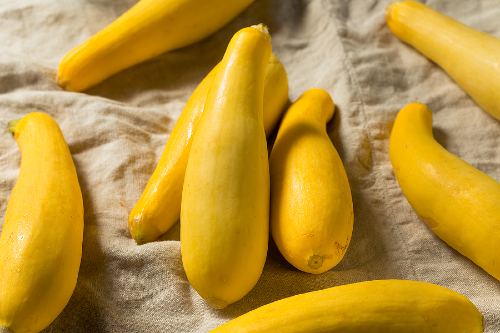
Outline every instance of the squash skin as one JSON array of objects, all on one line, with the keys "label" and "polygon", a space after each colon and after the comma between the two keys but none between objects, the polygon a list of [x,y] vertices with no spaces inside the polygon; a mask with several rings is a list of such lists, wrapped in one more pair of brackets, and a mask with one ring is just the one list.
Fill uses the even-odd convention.
[{"label": "squash skin", "polygon": [[221,69],[216,75],[206,103],[205,110],[193,140],[186,171],[181,204],[181,251],[183,264],[188,280],[197,292],[214,308],[223,308],[245,296],[256,284],[262,272],[267,253],[269,225],[269,171],[266,139],[263,124],[263,100],[265,67],[271,52],[270,36],[262,26],[243,28],[233,36],[221,63]]},{"label": "squash skin", "polygon": [[289,297],[260,307],[226,323],[211,331],[213,333],[262,333],[271,332],[294,333],[412,333],[483,333],[483,323],[482,316],[473,304],[465,297],[449,289],[425,282],[401,280],[375,280],[334,287]]},{"label": "squash skin", "polygon": [[11,129],[22,152],[22,158],[19,176],[9,200],[2,232],[0,236],[0,330],[15,333],[26,333],[39,332],[50,324],[65,307],[71,296],[76,285],[82,252],[83,230],[84,225],[82,196],[72,158],[59,127],[54,120],[44,113],[31,113],[11,124]]},{"label": "squash skin", "polygon": [[57,82],[62,88],[72,91],[83,91],[97,84],[114,74],[122,70],[166,52],[192,44],[212,34],[230,21],[251,4],[254,0],[234,0],[230,1],[218,0],[141,0],[102,30],[68,52],[60,61],[57,77]]},{"label": "squash skin", "polygon": [[389,5],[387,9],[386,21],[390,29],[398,38],[412,46],[443,69],[472,97],[478,105],[498,120],[500,120],[500,98],[498,94],[500,90],[500,39],[468,27],[453,19],[439,13],[420,3],[413,1],[401,1]]},{"label": "squash skin", "polygon": [[[220,63],[203,79],[187,102],[172,132],[169,137],[160,159],[140,198],[130,213],[128,223],[130,234],[139,245],[156,240],[173,226],[180,219],[180,212],[183,182],[193,135],[196,131],[200,119],[203,112],[208,93],[216,73],[220,67]],[[266,134],[270,135],[284,110],[288,100],[288,84],[287,75],[284,67],[276,56],[272,54],[266,67],[264,90],[264,125]]]},{"label": "squash skin", "polygon": [[353,225],[353,207],[351,193],[346,173],[341,160],[326,131],[326,124],[334,115],[334,104],[329,94],[321,89],[312,89],[305,92],[287,111],[280,127],[270,158],[271,192],[271,228],[273,238],[283,256],[296,268],[305,272],[317,274],[325,272],[338,264],[345,254],[352,235]]},{"label": "squash skin", "polygon": [[497,248],[500,243],[500,183],[448,152],[433,139],[432,132],[432,113],[427,106],[419,103],[413,103],[404,107],[397,115],[391,134],[389,151],[394,173],[405,196],[416,212],[433,232],[450,246],[474,262],[495,278],[500,281],[500,253]]}]

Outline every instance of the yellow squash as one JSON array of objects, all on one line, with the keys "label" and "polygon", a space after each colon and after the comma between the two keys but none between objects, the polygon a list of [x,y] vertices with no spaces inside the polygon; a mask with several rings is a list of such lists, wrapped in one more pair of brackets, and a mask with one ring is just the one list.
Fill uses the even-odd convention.
[{"label": "yellow squash", "polygon": [[54,120],[44,113],[30,113],[20,120],[10,124],[10,128],[22,152],[22,158],[19,177],[10,197],[0,238],[0,332],[23,333],[39,332],[46,327],[56,318],[66,305],[72,294],[76,284],[82,254],[83,224],[83,202],[77,176],[70,152],[59,128]]},{"label": "yellow squash", "polygon": [[375,280],[330,288],[294,296],[265,305],[239,317],[211,331],[215,333],[258,333],[274,332],[287,333],[405,333],[478,333],[483,332],[482,316],[471,302],[465,297],[447,288],[424,282],[398,280]]},{"label": "yellow squash", "polygon": [[417,213],[434,233],[459,252],[470,259],[500,281],[500,183],[448,152],[434,140],[432,133],[432,113],[424,104],[413,103],[404,107],[398,114],[393,127],[390,140],[390,157],[396,177],[404,194]]},{"label": "yellow squash", "polygon": [[334,115],[334,103],[326,91],[319,89],[311,89],[303,94],[288,110],[281,124],[270,158],[271,192],[271,228],[273,237],[281,253],[293,265],[304,272],[321,273],[333,268],[343,257],[349,244],[353,228],[353,207],[348,179],[341,160],[326,131],[326,124]]},{"label": "yellow squash", "polygon": [[182,196],[181,215],[181,250],[184,269],[191,284],[202,297],[213,307],[222,308],[242,298],[253,288],[260,276],[266,259],[268,239],[269,209],[269,174],[266,139],[263,123],[264,80],[266,67],[271,51],[270,36],[262,25],[242,29],[233,36],[218,70],[215,74],[202,118],[194,136],[187,166]]},{"label": "yellow squash", "polygon": [[413,1],[404,1],[391,4],[387,10],[387,24],[394,34],[400,39],[414,47],[427,57],[440,66],[486,111],[496,118],[500,119],[500,54],[500,39],[482,32],[477,31],[435,11],[420,3]]},{"label": "yellow squash", "polygon": [[140,0],[138,3],[101,31],[67,53],[60,62],[57,79],[60,86],[70,91],[83,91],[99,83],[117,72],[154,57],[162,53],[189,45],[200,40],[216,31],[231,20],[253,2],[253,0]]},{"label": "yellow squash", "polygon": [[[182,189],[187,162],[193,135],[197,128],[199,120],[203,112],[208,93],[220,65],[217,65],[203,80],[195,90],[185,106],[175,127],[169,137],[159,162],[142,195],[130,213],[128,223],[130,233],[135,240],[139,244],[156,240],[179,220],[181,203]],[[288,100],[288,84],[286,71],[276,56],[271,55],[266,68],[264,92],[264,126],[267,136],[272,132],[283,111]]]}]

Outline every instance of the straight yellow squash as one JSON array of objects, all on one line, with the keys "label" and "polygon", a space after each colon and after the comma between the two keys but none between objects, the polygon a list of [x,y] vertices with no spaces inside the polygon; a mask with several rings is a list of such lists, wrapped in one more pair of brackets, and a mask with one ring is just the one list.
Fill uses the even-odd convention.
[{"label": "straight yellow squash", "polygon": [[68,148],[59,127],[54,120],[44,113],[30,113],[20,120],[10,124],[10,128],[22,152],[22,159],[18,180],[11,194],[0,239],[0,332],[21,333],[39,332],[50,324],[59,314],[67,304],[75,287],[81,259],[84,221],[82,197],[75,168]]},{"label": "straight yellow squash", "polygon": [[[159,162],[144,191],[139,200],[133,208],[129,216],[128,223],[130,233],[137,243],[141,244],[156,240],[179,220],[180,214],[182,191],[184,176],[192,140],[205,106],[206,99],[214,78],[221,65],[217,65],[203,80],[195,90],[184,108],[178,121],[169,137]],[[287,75],[284,67],[276,56],[272,54],[266,67],[264,90],[264,126],[267,136],[272,132],[282,113],[288,100],[288,84]]]},{"label": "straight yellow squash", "polygon": [[402,1],[393,3],[388,7],[386,18],[388,26],[395,35],[403,41],[414,47],[424,55],[444,69],[482,108],[496,118],[500,120],[500,39],[464,25],[449,17],[443,15],[416,1]]},{"label": "straight yellow squash", "polygon": [[272,235],[281,253],[295,267],[305,272],[314,273],[322,273],[337,265],[343,257],[349,244],[353,228],[353,207],[348,179],[341,160],[326,131],[326,124],[334,115],[334,104],[329,94],[321,89],[312,89],[305,92],[287,111],[281,125],[270,156],[271,196],[271,225]]},{"label": "straight yellow squash", "polygon": [[222,308],[240,299],[250,291],[259,279],[266,259],[269,227],[269,172],[266,139],[263,124],[264,79],[266,66],[271,52],[270,37],[263,25],[242,29],[233,36],[213,81],[199,126],[194,136],[187,166],[182,196],[180,233],[182,259],[187,278],[196,291],[213,307]]},{"label": "straight yellow squash", "polygon": [[101,31],[67,53],[60,62],[57,77],[58,84],[65,89],[73,91],[83,91],[99,83],[117,72],[154,57],[162,53],[183,47],[196,42],[215,32],[235,17],[253,2],[252,0],[140,0],[139,2]]},{"label": "straight yellow squash", "polygon": [[473,304],[465,297],[449,289],[425,282],[398,280],[376,280],[335,287],[307,293],[283,299],[263,306],[247,313],[211,331],[213,333],[272,333],[276,332],[285,333],[454,333],[478,333],[483,332],[482,316]]},{"label": "straight yellow squash", "polygon": [[432,133],[432,114],[428,107],[419,103],[413,103],[404,107],[397,115],[390,137],[390,157],[395,175],[404,194],[417,213],[432,231],[454,249],[470,259],[498,280],[500,279],[500,183],[448,152],[434,140]]}]

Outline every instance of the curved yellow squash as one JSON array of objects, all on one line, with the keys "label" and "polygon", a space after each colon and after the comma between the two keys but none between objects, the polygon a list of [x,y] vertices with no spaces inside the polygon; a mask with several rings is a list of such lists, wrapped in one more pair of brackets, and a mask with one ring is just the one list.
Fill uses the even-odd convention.
[{"label": "curved yellow squash", "polygon": [[83,226],[83,202],[75,168],[68,148],[57,123],[44,113],[30,113],[18,121],[11,123],[11,130],[22,152],[22,158],[19,177],[10,197],[0,238],[0,332],[25,333],[39,332],[46,327],[56,318],[66,305],[75,288],[82,252]]},{"label": "curved yellow squash", "polygon": [[233,36],[214,79],[199,126],[194,136],[187,166],[182,196],[181,215],[181,250],[184,269],[191,284],[202,297],[213,307],[222,308],[242,298],[253,288],[260,276],[266,259],[269,227],[269,176],[266,140],[263,124],[263,104],[265,67],[271,52],[270,36],[262,26],[243,28]]},{"label": "curved yellow squash", "polygon": [[403,1],[391,4],[388,8],[386,20],[389,27],[398,38],[414,47],[431,60],[440,66],[486,111],[496,118],[500,119],[500,53],[500,39],[482,32],[475,30],[460,23],[449,17],[443,15],[416,1]]},{"label": "curved yellow squash", "polygon": [[251,311],[211,331],[215,333],[229,332],[234,333],[264,333],[268,332],[293,333],[420,333],[478,333],[483,332],[482,316],[471,302],[465,297],[449,289],[425,282],[398,280],[375,280],[330,288],[298,295],[274,302]]},{"label": "curved yellow squash", "polygon": [[83,91],[99,83],[117,72],[154,57],[162,53],[189,45],[202,39],[215,32],[235,17],[254,1],[252,0],[140,0],[139,2],[101,31],[67,53],[60,62],[57,79],[60,86],[70,91]]},{"label": "curved yellow squash", "polygon": [[[130,233],[138,244],[154,241],[167,231],[179,220],[181,203],[182,189],[187,162],[193,135],[196,130],[205,106],[206,99],[213,80],[221,65],[217,65],[203,80],[195,90],[185,106],[177,123],[169,137],[159,162],[143,193],[129,215],[128,224]],[[288,100],[288,84],[287,75],[284,67],[276,56],[271,55],[266,68],[264,92],[264,126],[267,136],[272,132],[283,111]]]},{"label": "curved yellow squash", "polygon": [[396,177],[406,198],[434,233],[459,252],[470,259],[494,277],[500,281],[500,183],[448,152],[434,140],[432,133],[432,113],[424,104],[413,103],[404,107],[396,117],[390,140],[390,157]]},{"label": "curved yellow squash", "polygon": [[333,268],[343,258],[351,238],[353,227],[353,208],[351,194],[347,176],[339,156],[326,132],[326,124],[334,115],[334,104],[329,94],[322,89],[311,89],[303,94],[287,111],[280,127],[270,158],[271,194],[271,225],[272,235],[281,253],[293,265],[304,272],[321,273]]}]

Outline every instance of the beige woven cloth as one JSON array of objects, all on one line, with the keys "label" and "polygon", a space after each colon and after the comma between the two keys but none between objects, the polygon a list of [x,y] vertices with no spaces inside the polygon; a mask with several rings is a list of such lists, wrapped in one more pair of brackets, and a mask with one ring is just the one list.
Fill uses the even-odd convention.
[{"label": "beige woven cloth", "polygon": [[[485,316],[486,332],[500,333],[500,284],[434,236],[416,216],[396,183],[388,157],[388,139],[392,122],[398,110],[409,101],[427,102],[433,110],[436,137],[448,149],[500,181],[500,123],[485,113],[437,67],[393,37],[384,22],[384,11],[388,1],[306,0],[258,0],[233,22],[211,37],[193,46],[167,54],[123,72],[85,93],[64,92],[54,83],[55,69],[63,54],[110,22],[135,2],[131,0],[0,1],[0,217],[2,222],[9,194],[18,174],[19,151],[6,128],[6,121],[36,110],[47,112],[60,124],[76,163],[85,203],[85,230],[82,262],[77,287],[67,307],[45,332],[205,332],[223,322],[269,302],[300,293],[365,280],[394,278],[424,280],[446,286],[468,296]],[[196,85],[221,58],[229,39],[239,28],[261,22],[269,25],[275,50],[288,69],[292,100],[311,87],[323,87],[331,93],[338,107],[336,115],[328,130],[344,161],[352,189],[355,213],[354,236],[344,260],[330,272],[317,276],[299,272],[286,263],[272,244],[262,277],[256,286],[244,299],[222,311],[210,309],[188,284],[181,263],[178,225],[160,241],[138,247],[127,233],[127,215],[144,187],[185,102]],[[500,36],[500,3],[496,0],[431,0],[430,5],[478,29]]]}]

